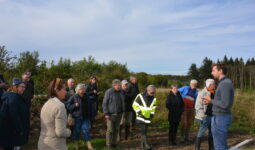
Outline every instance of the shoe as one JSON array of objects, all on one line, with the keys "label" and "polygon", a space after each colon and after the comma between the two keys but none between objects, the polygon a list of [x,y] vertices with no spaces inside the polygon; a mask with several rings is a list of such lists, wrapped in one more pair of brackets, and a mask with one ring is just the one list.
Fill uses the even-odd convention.
[{"label": "shoe", "polygon": [[208,145],[209,149],[207,150],[214,150],[214,147],[213,138],[209,138],[208,141]]},{"label": "shoe", "polygon": [[88,150],[95,150],[95,148],[93,147],[91,142],[89,141],[88,140],[87,145]]},{"label": "shoe", "polygon": [[129,140],[128,139],[130,132],[130,126],[126,126],[125,129],[125,140]]},{"label": "shoe", "polygon": [[200,150],[200,149],[202,138],[196,138],[195,145],[195,150]]}]

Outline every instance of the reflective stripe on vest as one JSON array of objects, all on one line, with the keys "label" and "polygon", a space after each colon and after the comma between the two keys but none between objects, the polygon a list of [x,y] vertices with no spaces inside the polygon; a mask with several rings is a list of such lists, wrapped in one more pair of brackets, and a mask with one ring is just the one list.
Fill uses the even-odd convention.
[{"label": "reflective stripe on vest", "polygon": [[149,108],[148,106],[147,106],[143,97],[142,94],[139,94],[141,100],[143,104],[143,106],[139,106],[146,110],[148,110],[156,108],[157,107],[153,106],[155,101],[156,101],[156,98],[154,98]]}]

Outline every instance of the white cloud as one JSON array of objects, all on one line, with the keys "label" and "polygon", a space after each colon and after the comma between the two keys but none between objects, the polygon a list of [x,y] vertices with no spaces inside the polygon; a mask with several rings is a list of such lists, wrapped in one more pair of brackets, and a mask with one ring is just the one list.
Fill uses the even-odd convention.
[{"label": "white cloud", "polygon": [[[192,2],[184,0],[180,1],[107,1],[103,0],[87,1],[32,1],[28,0],[20,1],[8,1],[0,0],[2,7],[0,10],[0,20],[4,20],[0,25],[0,45],[6,45],[7,48],[15,52],[23,50],[39,50],[42,58],[47,60],[54,59],[59,59],[59,55],[77,60],[88,55],[95,56],[100,62],[105,61],[114,60],[127,63],[131,70],[139,71],[140,70],[154,73],[169,72],[176,73],[176,70],[187,70],[191,62],[200,62],[206,56],[210,56],[215,59],[221,57],[221,50],[230,55],[237,56],[250,57],[250,53],[239,53],[240,49],[254,52],[255,33],[255,8],[254,1],[209,2],[203,1]],[[164,70],[170,65],[169,71]],[[211,54],[212,51],[216,52]]]}]

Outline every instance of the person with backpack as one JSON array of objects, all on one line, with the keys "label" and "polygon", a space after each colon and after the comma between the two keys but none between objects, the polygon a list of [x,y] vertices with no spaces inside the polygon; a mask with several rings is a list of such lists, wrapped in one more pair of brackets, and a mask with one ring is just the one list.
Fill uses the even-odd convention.
[{"label": "person with backpack", "polygon": [[22,146],[28,143],[29,133],[29,107],[25,100],[23,99],[22,95],[26,88],[26,85],[21,80],[17,78],[13,78],[12,83],[12,85],[10,89],[2,95],[2,103],[0,109],[1,113],[0,128],[0,148],[1,146],[5,150],[21,149],[21,145]]}]

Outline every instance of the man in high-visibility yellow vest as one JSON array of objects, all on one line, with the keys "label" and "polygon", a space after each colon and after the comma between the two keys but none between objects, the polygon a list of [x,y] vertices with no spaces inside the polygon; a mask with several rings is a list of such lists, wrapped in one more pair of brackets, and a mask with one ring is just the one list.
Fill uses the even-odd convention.
[{"label": "man in high-visibility yellow vest", "polygon": [[156,110],[157,104],[156,98],[154,97],[156,90],[155,86],[153,85],[149,85],[147,88],[145,93],[137,95],[132,106],[136,113],[136,120],[140,127],[141,131],[141,147],[143,150],[147,150],[151,149],[151,146],[148,144],[147,139],[147,134],[148,126],[151,122],[151,120],[154,115]]}]

